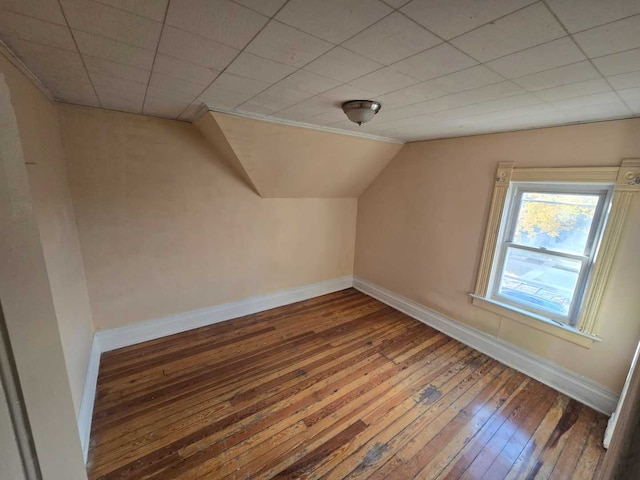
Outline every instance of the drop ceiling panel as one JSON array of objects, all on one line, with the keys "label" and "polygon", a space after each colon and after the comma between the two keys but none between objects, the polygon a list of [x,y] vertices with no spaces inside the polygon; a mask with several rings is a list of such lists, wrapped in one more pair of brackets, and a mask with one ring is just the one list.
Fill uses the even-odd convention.
[{"label": "drop ceiling panel", "polygon": [[[533,127],[637,115],[640,61],[640,3],[636,0],[549,0],[545,2],[528,0],[288,0],[0,0],[0,39],[49,88],[57,100],[192,121],[207,106],[212,109],[258,115],[405,140],[469,134],[522,126]],[[360,98],[380,100],[384,107],[372,121],[360,127],[347,121],[339,107],[345,101]],[[515,119],[510,127],[506,119]]]},{"label": "drop ceiling panel", "polygon": [[339,44],[368,27],[392,12],[392,8],[377,0],[289,0],[275,18],[281,22],[335,44]]}]

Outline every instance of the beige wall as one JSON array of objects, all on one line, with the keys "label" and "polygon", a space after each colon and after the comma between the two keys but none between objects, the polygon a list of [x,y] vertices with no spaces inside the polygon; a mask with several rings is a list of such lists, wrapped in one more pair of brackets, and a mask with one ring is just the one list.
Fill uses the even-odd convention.
[{"label": "beige wall", "polygon": [[640,336],[640,254],[640,198],[634,199],[611,280],[602,305],[601,342],[587,349],[473,306],[468,295],[474,287],[490,203],[496,166],[499,161],[514,161],[516,167],[619,165],[621,158],[640,157],[640,119],[636,119],[415,143],[406,146],[359,199],[357,230],[355,274],[467,324],[534,353],[593,380],[617,392],[621,390],[635,346]]},{"label": "beige wall", "polygon": [[186,123],[61,104],[60,113],[70,183],[94,320],[98,329],[106,329],[205,307],[351,274],[353,266],[357,199],[262,199],[218,156],[195,127]]},{"label": "beige wall", "polygon": [[[26,409],[43,478],[50,480],[73,480],[86,478],[70,388],[48,275],[33,208],[20,135],[12,101],[18,106],[19,90],[14,88],[16,79],[8,76],[0,72],[0,298]],[[5,478],[4,463],[0,461],[0,477]],[[0,431],[11,426],[1,422]]]},{"label": "beige wall", "polygon": [[56,107],[45,96],[4,57],[0,54],[0,71],[6,75],[12,102],[21,136],[33,202],[55,307],[76,414],[78,415],[86,374],[93,333],[93,326],[79,245],[75,226],[74,213],[66,177],[65,157],[62,146]]}]

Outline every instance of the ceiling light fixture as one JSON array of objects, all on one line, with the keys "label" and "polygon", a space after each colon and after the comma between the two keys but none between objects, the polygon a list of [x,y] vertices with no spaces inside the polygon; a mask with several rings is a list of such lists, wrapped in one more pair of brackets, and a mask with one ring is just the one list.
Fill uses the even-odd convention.
[{"label": "ceiling light fixture", "polygon": [[369,121],[381,110],[381,103],[369,100],[352,100],[342,103],[342,109],[347,116],[351,121],[360,125]]}]

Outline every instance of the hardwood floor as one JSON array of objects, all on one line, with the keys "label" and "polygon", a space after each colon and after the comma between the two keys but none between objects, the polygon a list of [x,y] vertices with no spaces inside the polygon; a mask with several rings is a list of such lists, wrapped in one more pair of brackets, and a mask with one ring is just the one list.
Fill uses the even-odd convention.
[{"label": "hardwood floor", "polygon": [[591,479],[605,455],[601,443],[607,419],[603,415],[351,288],[288,306],[110,352],[102,356],[94,414],[88,469],[89,479],[239,479],[250,478],[399,479]]}]

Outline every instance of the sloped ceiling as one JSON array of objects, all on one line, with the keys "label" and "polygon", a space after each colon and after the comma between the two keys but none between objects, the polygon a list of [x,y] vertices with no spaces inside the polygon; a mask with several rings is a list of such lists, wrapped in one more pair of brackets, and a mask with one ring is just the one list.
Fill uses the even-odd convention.
[{"label": "sloped ceiling", "polygon": [[265,121],[215,112],[209,112],[194,123],[201,132],[245,180],[248,186],[264,198],[285,197],[330,198],[358,197],[403,146],[401,144]]}]

